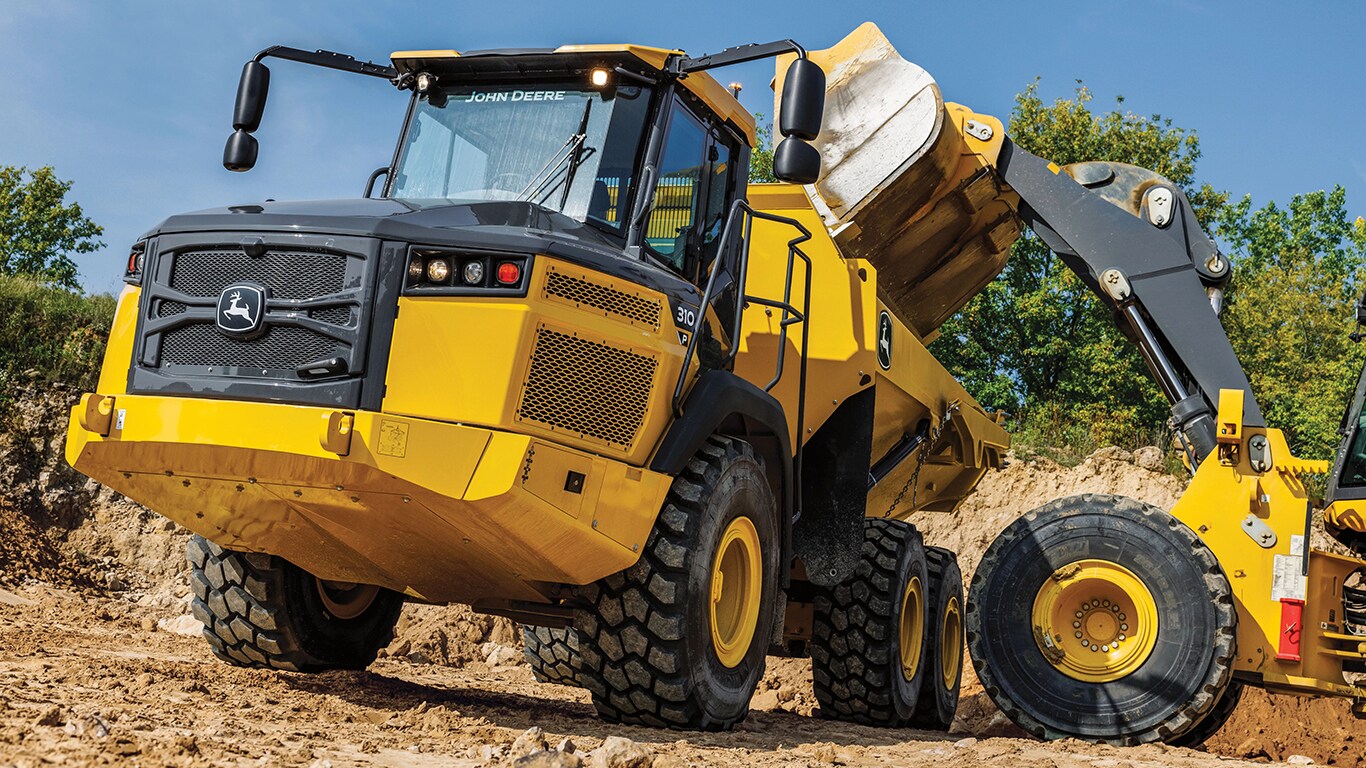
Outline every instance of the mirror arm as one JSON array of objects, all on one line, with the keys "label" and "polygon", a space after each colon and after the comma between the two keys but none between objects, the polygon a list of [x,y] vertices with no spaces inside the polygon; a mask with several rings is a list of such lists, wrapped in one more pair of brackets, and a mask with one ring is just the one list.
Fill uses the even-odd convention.
[{"label": "mirror arm", "polygon": [[753,43],[729,48],[715,54],[706,54],[696,57],[683,57],[672,59],[666,69],[673,74],[678,75],[762,59],[789,52],[795,52],[799,58],[807,59],[807,52],[802,46],[790,39],[760,44]]},{"label": "mirror arm", "polygon": [[376,169],[368,178],[363,197],[368,199],[371,198],[375,185],[379,178],[389,176],[391,169],[387,165]]},{"label": "mirror arm", "polygon": [[259,63],[265,58],[272,57],[348,72],[394,80],[399,74],[395,68],[368,62],[357,61],[353,56],[324,50],[310,51],[283,46],[271,46],[258,53],[253,60]]}]

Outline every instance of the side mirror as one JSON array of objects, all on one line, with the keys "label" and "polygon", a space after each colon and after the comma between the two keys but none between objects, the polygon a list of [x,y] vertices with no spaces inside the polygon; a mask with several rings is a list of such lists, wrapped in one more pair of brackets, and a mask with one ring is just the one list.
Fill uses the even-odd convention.
[{"label": "side mirror", "polygon": [[785,76],[779,120],[779,130],[783,137],[794,137],[806,141],[813,141],[821,130],[824,109],[826,80],[824,71],[810,59],[798,58],[791,63]]},{"label": "side mirror", "polygon": [[226,169],[236,172],[246,171],[254,167],[258,154],[258,141],[250,134],[258,129],[263,115],[269,87],[269,69],[258,61],[253,60],[244,65],[238,88],[233,119],[234,132],[229,138],[224,150],[223,163]]},{"label": "side mirror", "polygon": [[251,133],[258,129],[263,115],[269,87],[269,69],[262,63],[250,60],[243,68],[236,99],[233,122],[234,129],[241,129]]},{"label": "side mirror", "polygon": [[242,129],[238,129],[231,134],[225,146],[223,157],[223,164],[226,169],[235,172],[245,172],[254,167],[258,154],[258,143],[254,136]]},{"label": "side mirror", "polygon": [[821,156],[819,151],[807,142],[815,140],[820,132],[823,120],[826,80],[824,70],[807,58],[796,58],[785,74],[779,119],[779,131],[784,138],[774,150],[773,173],[778,179],[789,183],[812,184],[818,179],[821,168]]},{"label": "side mirror", "polygon": [[781,141],[774,151],[773,164],[773,172],[775,177],[784,182],[800,184],[813,184],[819,177],[821,166],[821,154],[815,147],[794,136],[789,136]]}]

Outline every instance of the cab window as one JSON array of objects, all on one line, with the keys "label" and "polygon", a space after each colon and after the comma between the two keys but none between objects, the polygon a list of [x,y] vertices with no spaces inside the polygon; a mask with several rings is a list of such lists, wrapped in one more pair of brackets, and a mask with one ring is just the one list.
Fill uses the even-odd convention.
[{"label": "cab window", "polygon": [[654,191],[654,205],[646,229],[646,243],[653,252],[680,272],[684,269],[687,252],[686,246],[693,224],[708,139],[708,130],[676,99],[672,104],[667,137],[659,165],[659,176]]},{"label": "cab window", "polygon": [[705,167],[707,179],[705,195],[700,224],[702,246],[698,280],[704,280],[711,263],[715,260],[726,218],[728,213],[736,152],[721,133],[713,132],[713,141],[708,153],[708,162]]}]

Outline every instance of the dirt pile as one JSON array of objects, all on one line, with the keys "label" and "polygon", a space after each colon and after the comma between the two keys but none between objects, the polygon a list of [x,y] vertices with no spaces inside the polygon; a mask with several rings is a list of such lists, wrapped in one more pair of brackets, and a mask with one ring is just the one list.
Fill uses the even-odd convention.
[{"label": "dirt pile", "polygon": [[[1046,745],[1000,737],[1019,736],[977,685],[970,668],[954,737],[867,729],[816,719],[808,660],[774,658],[754,700],[755,715],[733,735],[688,735],[609,726],[596,720],[582,690],[534,685],[520,653],[520,633],[510,621],[474,614],[465,607],[406,606],[394,641],[371,672],[300,676],[228,668],[210,657],[188,612],[183,548],[189,533],[67,468],[62,453],[66,414],[76,392],[55,388],[26,394],[13,430],[0,436],[0,671],[0,754],[33,757],[22,765],[57,756],[83,762],[134,757],[173,764],[237,763],[269,756],[286,764],[328,759],[337,764],[510,764],[518,757],[572,764],[574,758],[554,746],[569,736],[586,766],[610,738],[624,735],[648,745],[654,766],[747,762],[757,765],[898,764],[1177,765],[1208,765],[1197,753],[1158,747],[1122,751],[1077,744]],[[957,550],[967,579],[992,539],[1016,516],[1061,496],[1089,492],[1121,493],[1169,509],[1181,492],[1184,482],[1161,472],[1161,454],[1108,449],[1069,469],[1044,460],[1022,461],[989,476],[957,515],[925,514],[915,521],[929,542]],[[1322,763],[1366,766],[1366,732],[1340,702],[1298,700],[1249,690],[1230,724],[1209,746],[1221,755],[1280,760],[1299,753]],[[544,728],[547,748],[516,755],[517,736],[535,725]]]}]

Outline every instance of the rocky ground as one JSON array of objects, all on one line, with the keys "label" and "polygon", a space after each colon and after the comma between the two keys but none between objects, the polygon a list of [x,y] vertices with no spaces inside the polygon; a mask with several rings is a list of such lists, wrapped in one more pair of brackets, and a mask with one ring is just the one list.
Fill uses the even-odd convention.
[{"label": "rocky ground", "polygon": [[[951,734],[863,728],[817,718],[806,660],[772,659],[748,720],[730,734],[693,734],[606,725],[596,719],[583,691],[535,683],[519,652],[513,625],[456,608],[408,605],[393,643],[368,672],[301,675],[231,668],[213,659],[188,613],[183,561],[184,531],[78,476],[60,461],[61,406],[67,394],[58,390],[26,401],[18,429],[0,437],[0,685],[0,765],[415,765],[622,766],[748,765],[761,766],[977,765],[1118,768],[1156,766],[1223,766],[1272,761],[1366,766],[1366,730],[1340,702],[1273,697],[1250,690],[1232,721],[1203,752],[1157,746],[1121,749],[1074,742],[1042,743],[1024,738],[995,709],[969,672],[958,720]],[[1059,496],[1090,491],[1118,492],[1168,507],[1180,493],[1181,481],[1161,473],[1156,452],[1133,455],[1111,449],[1072,469],[1045,462],[1020,462],[991,475],[958,515],[927,515],[916,521],[930,542],[958,550],[967,578],[991,538],[1015,515]]]}]

